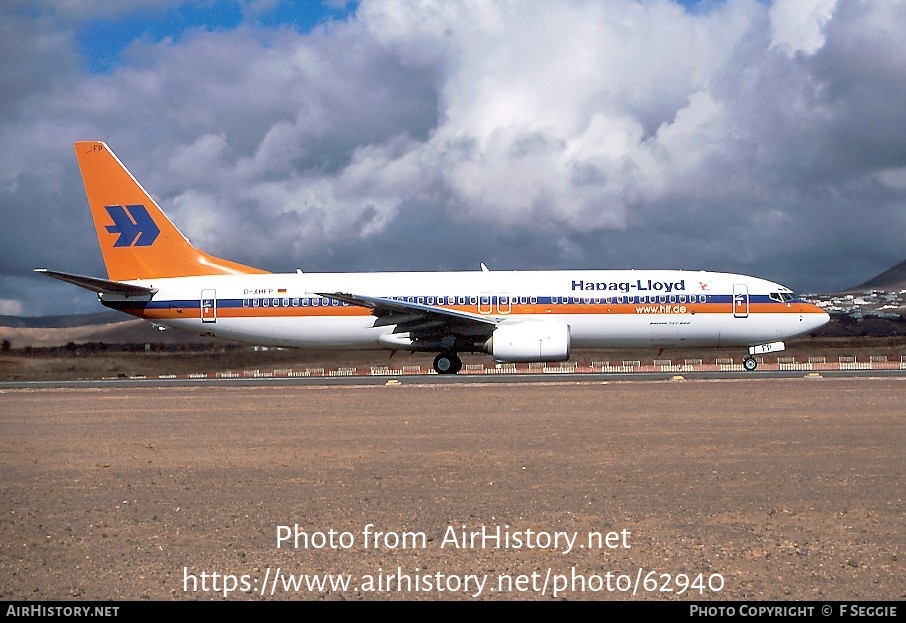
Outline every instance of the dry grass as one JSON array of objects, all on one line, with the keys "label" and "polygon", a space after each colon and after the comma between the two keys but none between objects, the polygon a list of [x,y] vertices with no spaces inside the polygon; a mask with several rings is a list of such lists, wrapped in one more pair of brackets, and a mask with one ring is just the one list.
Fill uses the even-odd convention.
[{"label": "dry grass", "polygon": [[[122,376],[153,376],[164,374],[212,373],[228,371],[322,368],[386,366],[431,366],[434,354],[379,351],[311,351],[292,349],[256,351],[246,347],[228,347],[202,344],[197,352],[115,352],[112,346],[105,352],[90,352],[85,348],[58,349],[54,352],[34,351],[28,356],[18,349],[0,355],[0,381],[57,380],[89,379]],[[867,361],[870,356],[885,356],[893,362],[906,355],[906,337],[871,338],[867,337],[809,338],[789,341],[786,350],[775,356],[766,357],[764,361],[776,361],[776,357],[795,357],[797,361],[806,361],[810,357],[827,357],[830,362],[842,355]],[[656,348],[576,350],[571,359],[581,365],[604,361],[616,363],[626,360],[651,362],[655,359],[670,359],[681,364],[686,359],[701,359],[703,363],[714,363],[716,359],[730,358],[740,363],[745,350],[741,348],[719,349],[711,348],[689,349],[670,349],[660,354]],[[464,364],[492,364],[491,358],[483,354],[463,355]]]}]

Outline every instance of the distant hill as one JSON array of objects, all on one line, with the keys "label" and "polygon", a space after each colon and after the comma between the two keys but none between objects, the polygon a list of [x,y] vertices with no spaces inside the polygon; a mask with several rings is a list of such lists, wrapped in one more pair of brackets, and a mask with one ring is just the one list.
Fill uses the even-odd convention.
[{"label": "distant hill", "polygon": [[[28,318],[17,324],[3,324],[17,322],[9,317],[0,317],[0,340],[7,341],[13,348],[34,347],[59,347],[71,343],[140,344],[147,343],[177,345],[182,344],[215,343],[225,345],[225,341],[201,336],[190,331],[169,330],[161,331],[148,322],[114,312],[112,316],[100,313],[93,323],[89,315],[73,317],[69,320],[45,318],[40,319]],[[47,322],[33,322],[39,320]]]},{"label": "distant hill", "polygon": [[904,261],[883,272],[871,279],[846,291],[882,290],[887,291],[897,291],[906,289],[906,261]]},{"label": "distant hill", "polygon": [[19,328],[68,328],[107,324],[130,321],[134,318],[115,311],[106,311],[89,314],[62,315],[48,316],[22,316],[0,315],[0,327]]}]

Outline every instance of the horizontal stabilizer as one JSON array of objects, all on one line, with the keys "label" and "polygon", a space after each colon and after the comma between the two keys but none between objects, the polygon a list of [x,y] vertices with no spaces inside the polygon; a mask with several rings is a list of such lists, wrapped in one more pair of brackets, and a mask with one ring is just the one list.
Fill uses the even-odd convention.
[{"label": "horizontal stabilizer", "polygon": [[149,297],[156,293],[156,289],[131,284],[91,277],[36,268],[35,272],[90,290],[99,294],[112,294],[127,297]]}]

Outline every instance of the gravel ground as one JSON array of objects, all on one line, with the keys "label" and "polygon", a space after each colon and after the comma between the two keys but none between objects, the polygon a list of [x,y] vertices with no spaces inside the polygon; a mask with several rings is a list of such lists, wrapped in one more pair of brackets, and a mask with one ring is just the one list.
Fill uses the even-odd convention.
[{"label": "gravel ground", "polygon": [[[457,385],[322,387],[7,390],[0,392],[0,511],[0,597],[6,600],[478,599],[483,600],[902,600],[906,595],[901,548],[904,543],[904,380],[803,378],[769,380]],[[291,586],[303,576],[350,581],[346,587]],[[482,533],[502,540],[462,538]]]},{"label": "gravel ground", "polygon": [[[64,348],[55,351],[37,351],[27,354],[22,351],[0,352],[0,381],[22,381],[92,379],[126,376],[203,373],[213,374],[226,371],[322,368],[359,367],[366,369],[370,366],[390,367],[419,366],[430,369],[435,353],[392,353],[385,350],[363,351],[314,351],[303,349],[254,351],[246,347],[208,351],[209,345],[196,352],[123,352],[114,344],[96,344],[94,348],[73,345],[72,349]],[[872,357],[886,357],[888,361],[897,362],[906,355],[906,336],[865,338],[802,338],[788,342],[786,350],[762,358],[765,362],[776,363],[780,357],[793,357],[798,362],[806,362],[813,357],[825,357],[830,362],[836,362],[841,357],[855,357],[860,361],[868,361]],[[706,363],[729,358],[739,365],[746,352],[744,348],[701,348],[669,349],[662,353],[653,348],[576,350],[571,354],[571,361],[581,365],[589,365],[593,362],[608,361],[618,364],[623,360],[639,361],[650,366],[654,360],[668,359],[680,365],[687,359],[700,359]],[[487,355],[462,353],[463,363],[493,366],[493,359]]]}]

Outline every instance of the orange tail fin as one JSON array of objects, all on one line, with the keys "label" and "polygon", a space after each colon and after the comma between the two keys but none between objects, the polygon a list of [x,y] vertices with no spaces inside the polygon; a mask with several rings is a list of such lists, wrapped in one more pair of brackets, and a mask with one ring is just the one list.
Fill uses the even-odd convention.
[{"label": "orange tail fin", "polygon": [[262,270],[212,256],[194,247],[181,233],[109,148],[101,141],[75,142],[75,149],[102,253],[109,279],[117,281],[200,275],[266,273]]}]

